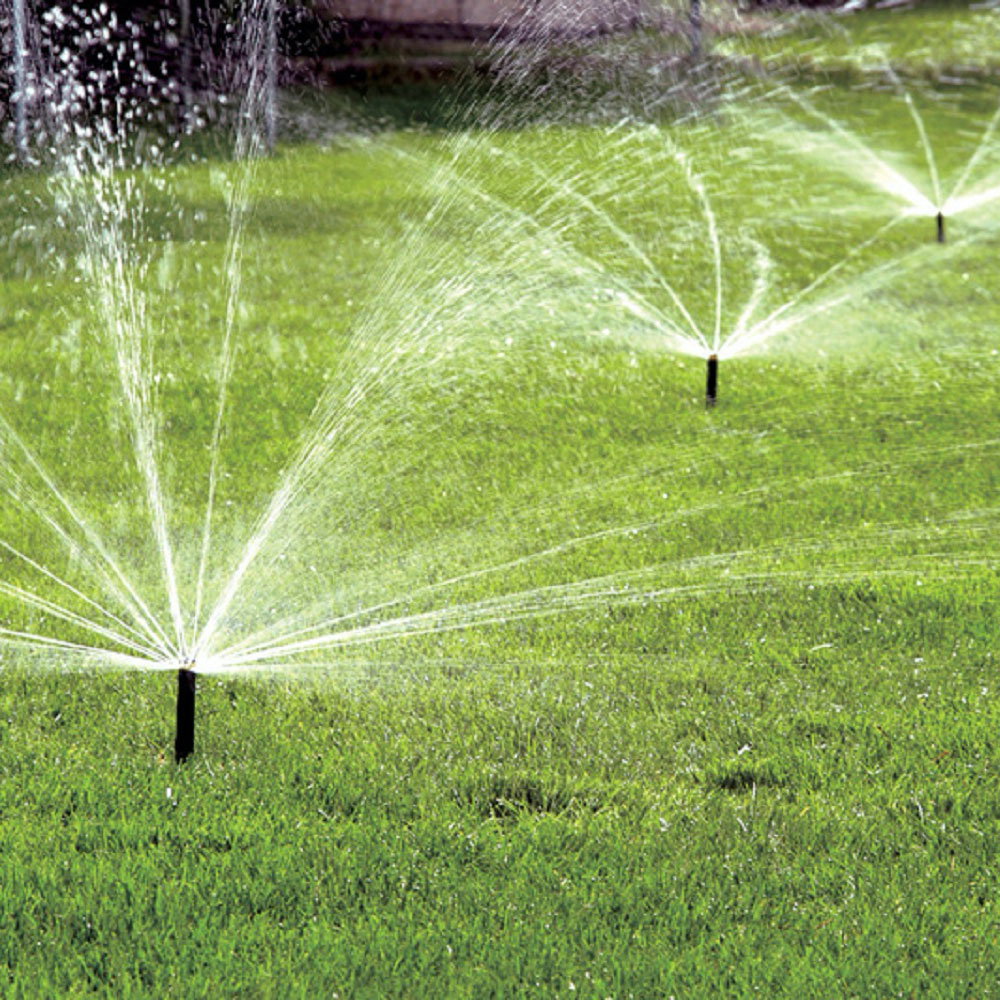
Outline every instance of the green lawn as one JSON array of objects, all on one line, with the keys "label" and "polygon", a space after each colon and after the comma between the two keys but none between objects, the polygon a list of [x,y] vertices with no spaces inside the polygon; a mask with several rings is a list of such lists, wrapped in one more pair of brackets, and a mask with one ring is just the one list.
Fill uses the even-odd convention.
[{"label": "green lawn", "polygon": [[[932,215],[898,218],[902,204],[879,188],[846,131],[924,192],[931,180],[908,99],[922,116],[945,194],[977,156],[968,191],[1000,184],[995,79],[903,84],[779,72],[745,82],[720,58],[718,96],[703,114],[587,124],[507,116],[505,129],[331,128],[323,140],[288,143],[252,168],[215,157],[68,187],[36,172],[4,174],[0,363],[0,627],[107,652],[5,643],[0,658],[0,986],[3,997],[390,997],[997,996],[999,989],[997,698],[998,377],[997,201],[948,219],[948,243],[936,244]],[[196,753],[181,767],[172,762],[174,653],[150,657],[161,670],[116,669],[116,658],[175,630],[137,443],[150,438],[183,628],[189,637],[220,608],[213,644],[201,650]],[[933,31],[941,10],[851,18],[875,39],[893,16]],[[717,335],[722,353],[719,405],[704,408],[704,358]],[[251,194],[236,258],[226,194],[243,181]],[[222,430],[212,447],[225,330],[234,348]],[[808,47],[840,59],[841,32],[811,18]],[[217,479],[209,556],[198,576],[212,456]],[[801,34],[767,42],[795,66]],[[228,599],[227,585],[254,537],[260,545]],[[364,119],[339,96],[325,110],[339,121]],[[901,79],[921,76],[917,58],[897,65]],[[286,644],[335,632],[316,649]]]}]

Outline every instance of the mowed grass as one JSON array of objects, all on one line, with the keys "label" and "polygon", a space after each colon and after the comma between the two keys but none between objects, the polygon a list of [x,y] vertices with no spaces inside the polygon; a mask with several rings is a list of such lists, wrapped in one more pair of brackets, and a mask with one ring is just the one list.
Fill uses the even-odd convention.
[{"label": "mowed grass", "polygon": [[[318,670],[199,681],[197,752],[183,767],[172,763],[173,675],[68,670],[57,653],[5,652],[0,688],[0,986],[14,996],[992,996],[1000,979],[997,902],[997,473],[996,234],[989,213],[955,223],[956,242],[937,248],[926,219],[902,223],[863,261],[906,260],[897,277],[786,333],[769,353],[722,362],[719,406],[704,410],[702,360],[669,352],[646,325],[609,322],[605,283],[639,269],[619,233],[631,233],[710,328],[713,292],[698,205],[679,181],[622,198],[610,196],[601,130],[543,130],[482,137],[408,133],[285,149],[258,170],[245,256],[231,417],[224,442],[217,581],[271,492],[325,386],[388,356],[364,349],[379,336],[406,354],[361,412],[366,430],[336,493],[296,523],[317,567],[294,551],[256,580],[246,623],[323,603],[340,610],[381,598],[420,612],[497,601],[497,621],[342,648]],[[3,413],[162,605],[149,529],[107,365],[74,275],[75,242],[52,224],[43,177],[8,177],[7,228],[31,221],[9,245],[3,299]],[[214,399],[212,363],[225,307],[221,269],[227,227],[219,163],[172,169],[166,193],[151,189],[146,291],[154,308],[165,470],[180,553],[200,528]],[[673,135],[703,173],[726,249],[727,315],[734,320],[752,283],[741,240],[765,241],[774,259],[773,306],[875,231],[897,208],[857,181],[831,228],[838,172],[815,157],[790,161],[766,135],[723,122]],[[75,566],[21,509],[27,487],[3,512],[3,538],[71,572]],[[5,597],[4,627],[64,628]],[[482,304],[437,312],[448,276],[463,281]],[[909,135],[909,114],[883,97],[883,142]],[[455,346],[429,367],[418,352],[448,333]],[[8,551],[6,580],[42,586]],[[543,155],[557,192],[529,170]],[[659,238],[657,196],[674,209]],[[424,313],[453,323],[421,328]]]}]

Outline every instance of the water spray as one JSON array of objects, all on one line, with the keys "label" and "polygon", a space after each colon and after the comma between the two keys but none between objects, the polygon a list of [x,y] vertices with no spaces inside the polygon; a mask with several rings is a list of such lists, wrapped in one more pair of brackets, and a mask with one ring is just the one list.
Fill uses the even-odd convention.
[{"label": "water spray", "polygon": [[25,0],[14,0],[12,7],[12,25],[14,65],[14,83],[11,101],[14,106],[15,132],[15,145],[18,162],[23,165],[28,160],[28,68],[28,51]]},{"label": "water spray", "polygon": [[718,372],[718,355],[714,353],[709,355],[707,359],[706,382],[706,390],[705,399],[706,407],[711,407],[715,405],[717,394]]},{"label": "water spray", "polygon": [[938,211],[936,218],[937,232],[937,242],[941,243],[945,243],[945,220],[942,212]]},{"label": "water spray", "polygon": [[193,661],[178,671],[177,706],[176,716],[175,759],[178,763],[183,762],[194,750],[194,732],[196,677]]},{"label": "water spray", "polygon": [[702,53],[702,21],[701,0],[690,0],[689,17],[689,33],[691,58],[693,62],[699,61]]},{"label": "water spray", "polygon": [[265,82],[264,139],[268,153],[274,153],[277,125],[277,110],[278,30],[277,0],[267,0],[265,11]]}]

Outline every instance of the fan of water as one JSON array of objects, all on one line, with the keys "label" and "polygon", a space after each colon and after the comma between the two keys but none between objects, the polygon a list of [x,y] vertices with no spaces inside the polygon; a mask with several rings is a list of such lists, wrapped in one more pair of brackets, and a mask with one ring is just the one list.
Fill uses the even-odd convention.
[{"label": "fan of water", "polygon": [[[787,86],[776,92],[777,99],[786,101],[821,131],[791,124],[788,118],[773,133],[795,147],[797,153],[811,153],[870,186],[898,205],[903,215],[928,217],[937,220],[939,241],[944,241],[944,220],[961,215],[973,217],[979,226],[990,219],[1000,207],[1000,102],[995,95],[991,106],[975,117],[964,107],[952,110],[937,96],[931,109],[923,109],[908,87],[890,70],[886,70],[895,100],[903,104],[912,127],[912,142],[905,144],[919,153],[917,159],[881,149],[877,139],[863,134],[840,119],[836,113],[822,109],[823,93],[808,94]],[[943,175],[938,163],[943,148],[951,168]],[[873,92],[870,103],[884,103],[887,95]],[[935,128],[927,127],[927,110],[934,110]]]},{"label": "fan of water", "polygon": [[[141,496],[149,528],[148,539],[134,537],[135,525],[128,525],[118,543],[142,551],[136,567],[114,550],[101,508],[85,510],[71,488],[59,483],[37,448],[6,414],[0,420],[6,454],[3,476],[18,519],[40,525],[66,566],[63,574],[51,567],[59,561],[38,558],[8,538],[1,545],[11,559],[62,596],[55,598],[18,584],[4,583],[4,593],[41,615],[99,642],[6,628],[5,637],[124,666],[163,667],[192,661],[212,535],[218,457],[234,354],[233,335],[240,299],[243,236],[255,163],[263,142],[271,95],[267,61],[243,59],[235,151],[239,167],[223,183],[228,218],[226,251],[222,265],[225,305],[215,362],[216,403],[206,478],[207,499],[190,614],[184,610],[164,472],[162,395],[163,359],[158,353],[164,315],[154,315],[149,289],[154,271],[167,286],[173,257],[169,241],[162,255],[154,248],[169,227],[169,218],[156,219],[154,206],[165,201],[164,150],[173,140],[147,127],[158,106],[173,107],[178,93],[173,80],[163,81],[144,64],[141,48],[123,41],[109,54],[109,40],[135,35],[104,7],[68,15],[57,7],[26,28],[36,40],[34,64],[24,72],[37,113],[32,123],[31,155],[50,169],[58,229],[76,234],[78,279],[85,283],[97,338],[93,379],[118,378],[106,439],[97,427],[87,428],[91,447],[134,456],[133,482],[123,487],[123,463],[113,463],[106,472],[110,495],[122,488]],[[238,44],[243,54],[263,52],[264,11],[254,8],[244,22]],[[142,592],[150,585],[165,596],[162,612]],[[52,262],[61,270],[69,265],[63,250],[52,250]],[[107,64],[93,65],[95,49],[107,54]],[[81,418],[93,418],[81,398]],[[78,358],[90,352],[78,346]],[[34,223],[23,230],[38,233]]]},{"label": "fan of water", "polygon": [[[52,262],[77,276],[89,309],[88,322],[67,322],[62,346],[39,357],[65,367],[7,387],[0,419],[4,508],[2,593],[11,608],[1,634],[8,642],[65,663],[205,673],[342,668],[374,644],[396,639],[415,658],[432,655],[416,639],[612,604],[664,602],[686,595],[747,590],[780,580],[849,579],[864,562],[864,545],[875,537],[893,555],[871,573],[955,572],[971,560],[967,540],[993,525],[994,511],[950,509],[937,526],[864,520],[849,493],[868,478],[902,493],[926,461],[961,461],[971,448],[995,449],[996,441],[963,442],[935,456],[902,447],[891,465],[844,461],[833,471],[789,473],[780,447],[764,455],[754,435],[711,438],[746,475],[738,489],[721,491],[699,463],[705,438],[635,448],[636,468],[627,471],[599,445],[608,428],[590,422],[591,399],[575,397],[582,367],[612,396],[650,390],[643,369],[667,356],[747,355],[791,331],[813,332],[826,316],[912,265],[914,258],[882,251],[883,230],[865,230],[817,267],[757,231],[751,206],[710,142],[697,162],[691,152],[709,134],[625,118],[615,126],[469,131],[442,150],[433,136],[356,142],[404,164],[422,192],[406,205],[413,225],[384,255],[384,268],[348,333],[334,330],[314,402],[283,385],[290,372],[254,356],[248,315],[250,211],[264,168],[273,185],[282,165],[260,165],[269,77],[264,62],[247,58],[234,163],[216,165],[210,192],[195,173],[160,166],[159,148],[121,99],[111,115],[92,112],[77,73],[53,74],[53,182],[65,251]],[[803,498],[803,508],[845,495],[842,529],[734,541],[731,525],[757,504]],[[512,449],[519,401],[531,412],[523,426],[566,442],[564,465],[538,470],[526,449]],[[222,220],[225,245],[217,255],[200,240],[206,214]],[[712,527],[711,547],[686,531],[691,519]],[[490,439],[488,455],[465,442]],[[552,406],[551,422],[533,411]]]},{"label": "fan of water", "polygon": [[[456,143],[452,160],[428,182],[437,185],[441,207],[461,201],[467,214],[473,205],[483,217],[479,242],[489,239],[489,257],[478,265],[467,255],[461,267],[485,289],[496,287],[499,274],[517,291],[509,296],[507,332],[527,335],[539,312],[555,317],[571,337],[591,335],[696,357],[732,358],[760,351],[778,338],[811,338],[820,319],[849,304],[860,305],[866,294],[925,263],[924,251],[902,252],[886,242],[899,218],[877,227],[853,228],[846,244],[840,232],[829,259],[803,267],[796,234],[765,232],[773,220],[753,214],[760,199],[749,210],[744,191],[769,184],[768,165],[746,142],[745,133],[697,124],[659,124],[625,119],[610,127],[553,128],[514,135],[492,131],[468,133]],[[552,156],[552,147],[564,148],[565,157]],[[702,171],[695,157],[702,157],[710,168]],[[722,206],[726,222],[720,225],[717,204]],[[518,318],[513,303],[528,311]]]}]

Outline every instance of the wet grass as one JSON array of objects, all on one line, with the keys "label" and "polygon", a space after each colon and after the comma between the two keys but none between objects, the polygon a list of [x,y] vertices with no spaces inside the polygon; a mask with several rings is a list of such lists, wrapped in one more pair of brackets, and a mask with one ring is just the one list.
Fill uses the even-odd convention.
[{"label": "wet grass", "polygon": [[[654,241],[660,189],[600,203],[607,217],[529,180],[528,164],[544,154],[552,177],[600,180],[601,136],[585,129],[545,130],[465,144],[459,170],[433,178],[456,140],[425,133],[334,139],[322,147],[287,148],[259,169],[247,247],[218,534],[225,555],[266,500],[324,386],[359,367],[350,345],[387,331],[401,344],[437,343],[422,314],[451,316],[456,347],[431,368],[407,361],[369,400],[366,437],[336,495],[317,497],[292,565],[276,560],[242,610],[267,617],[321,600],[335,609],[401,596],[410,612],[500,599],[500,615],[485,626],[348,646],[302,677],[200,679],[196,755],[180,768],[171,761],[173,675],[68,671],[58,654],[5,651],[0,675],[0,990],[6,996],[882,996],[995,996],[998,981],[996,699],[997,485],[996,227],[988,213],[955,223],[954,242],[937,247],[924,219],[904,223],[872,250],[874,260],[918,254],[897,279],[790,333],[767,354],[723,362],[719,406],[704,410],[702,360],[671,353],[638,325],[609,330],[598,279],[619,266],[606,218],[634,227],[691,301],[706,309],[704,231],[687,195],[677,194],[673,240]],[[75,243],[38,204],[38,177],[6,182],[10,240],[3,298],[2,412],[153,592],[157,579],[129,449],[92,321],[74,276]],[[165,469],[181,553],[199,527],[214,395],[210,364],[225,308],[220,272],[227,226],[218,164],[173,170],[165,190],[151,189],[148,294],[155,312]],[[705,177],[725,240],[751,231],[774,251],[779,298],[886,220],[895,206],[816,158],[778,158],[771,137],[728,122],[683,136]],[[0,534],[72,574],[78,554],[60,554],[24,502],[43,495],[18,483]],[[904,143],[913,120],[887,98],[870,96],[852,122],[879,120],[881,141]],[[438,315],[442,278],[458,270],[481,304]],[[4,627],[54,628],[5,597]],[[517,594],[566,603],[559,614],[519,616]],[[833,229],[823,222],[841,181],[853,194]],[[418,588],[470,570],[498,568],[435,593]],[[4,579],[41,584],[8,552]],[[542,232],[518,228],[518,212],[551,217]],[[750,281],[733,252],[732,295]],[[582,600],[566,585],[599,579]],[[7,434],[6,467],[22,462]],[[978,110],[988,85],[965,91]]]}]

